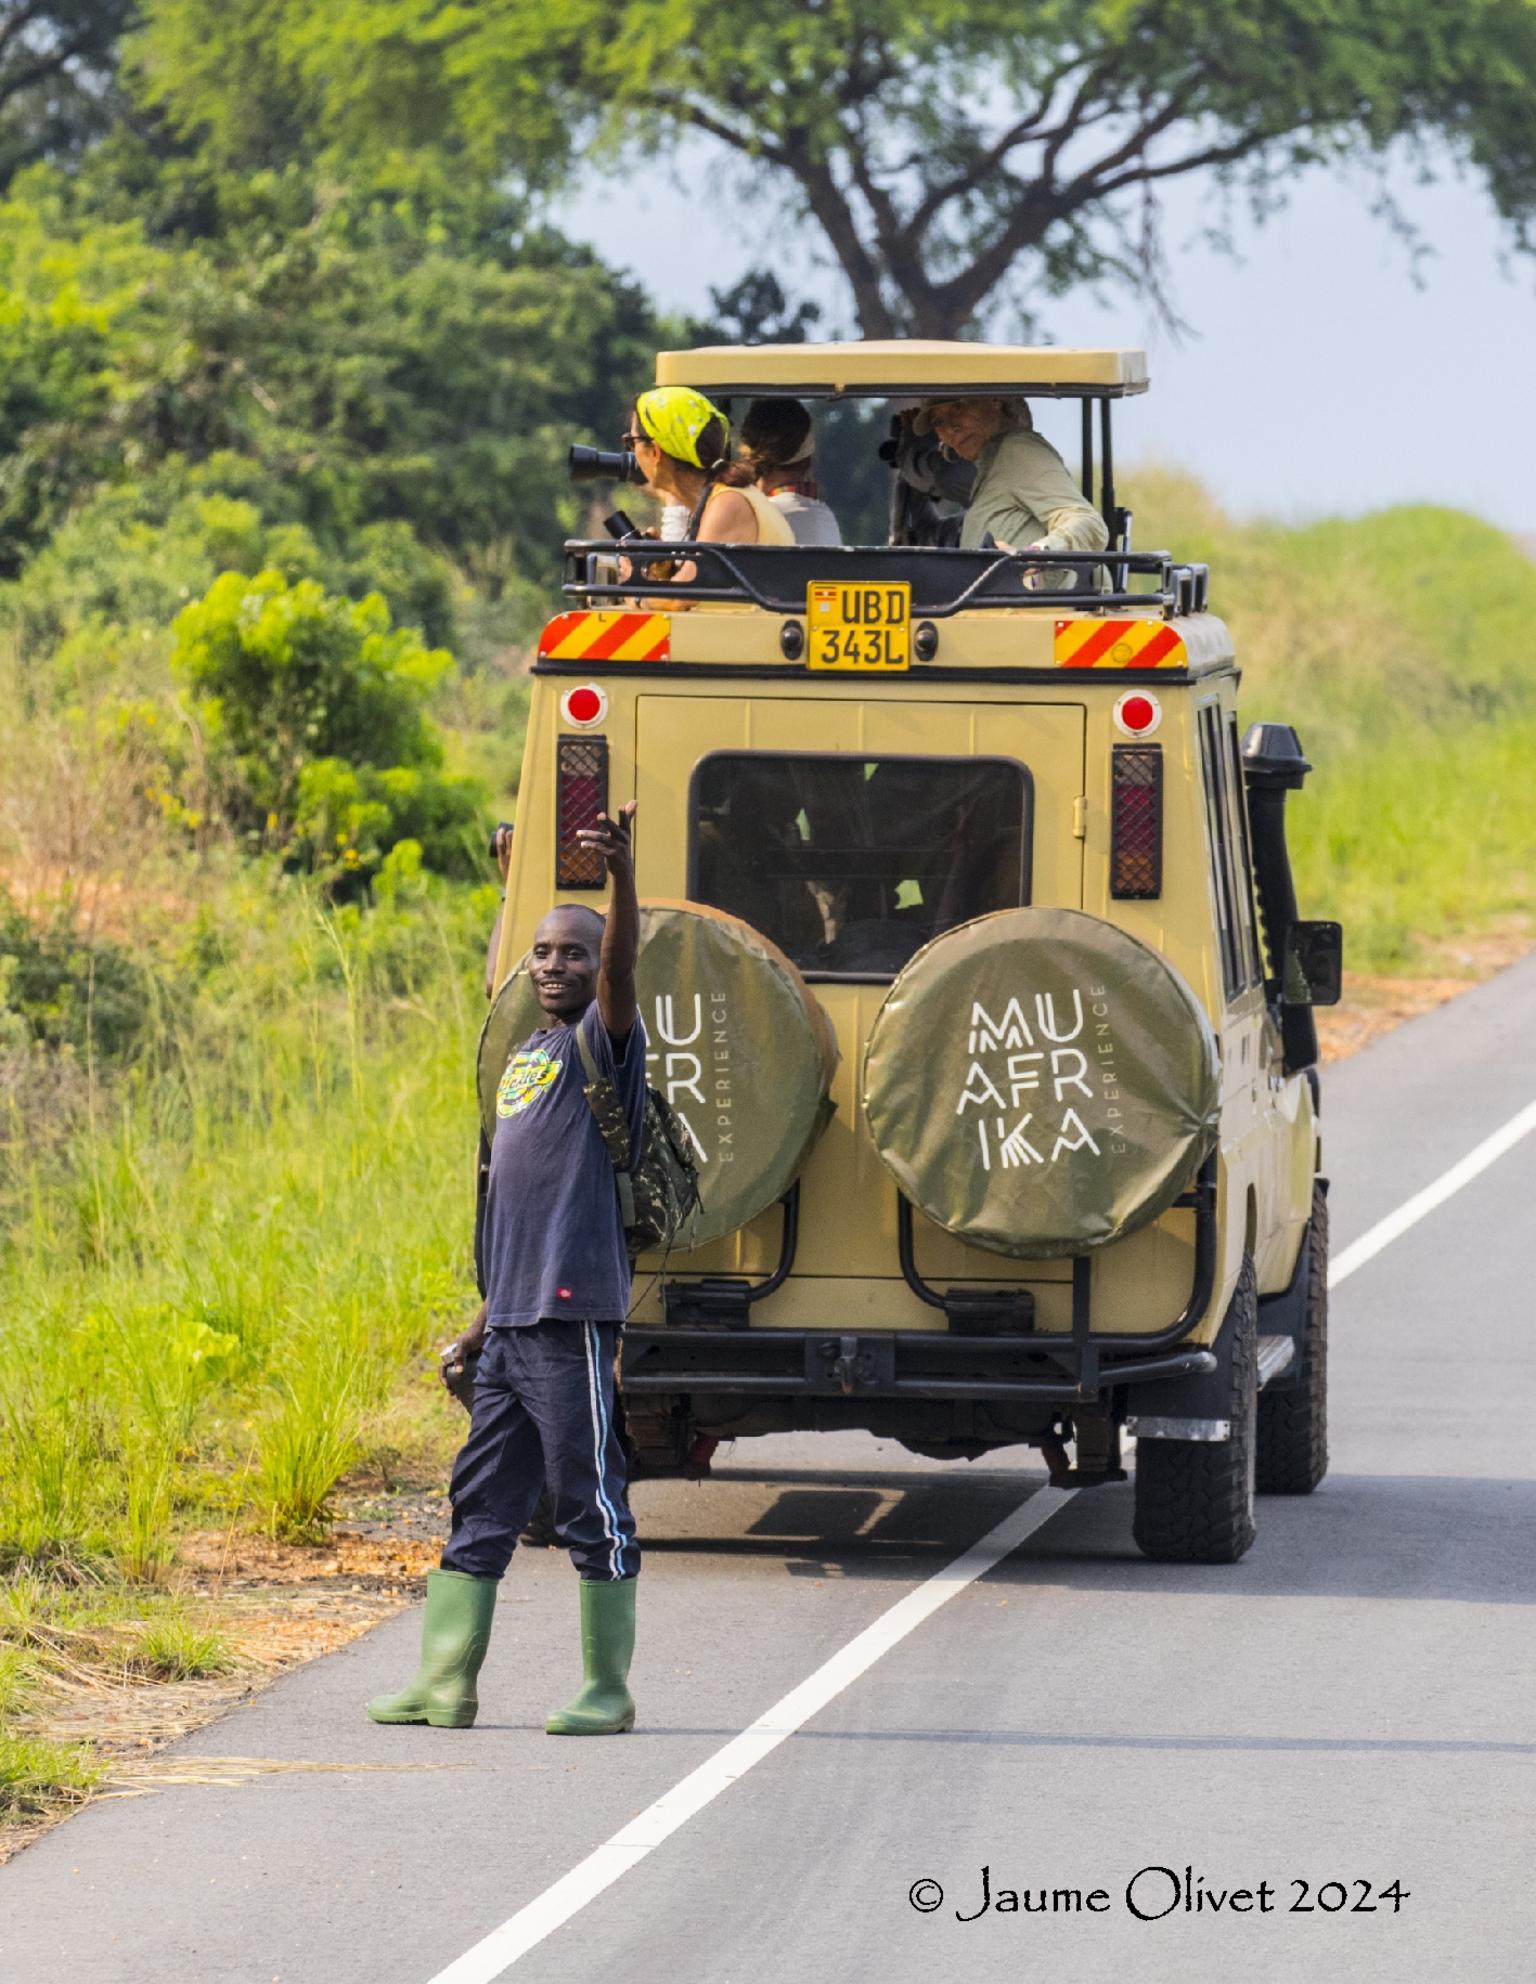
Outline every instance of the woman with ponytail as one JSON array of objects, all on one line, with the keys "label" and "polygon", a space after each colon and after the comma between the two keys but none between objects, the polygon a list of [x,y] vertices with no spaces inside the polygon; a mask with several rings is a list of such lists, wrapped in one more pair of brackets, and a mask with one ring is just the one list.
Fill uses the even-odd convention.
[{"label": "woman with ponytail", "polygon": [[[719,409],[702,394],[689,387],[671,386],[644,392],[636,399],[624,445],[634,452],[647,487],[664,502],[686,506],[690,519],[687,536],[691,541],[791,546],[794,536],[784,515],[754,486],[750,471],[730,462],[730,425]],[[695,578],[697,566],[689,560],[671,576],[679,582]]]},{"label": "woman with ponytail", "polygon": [[756,486],[785,517],[798,545],[841,546],[842,537],[834,512],[820,497],[815,478],[815,440],[811,415],[799,399],[765,398],[750,403],[740,429],[740,455]]}]

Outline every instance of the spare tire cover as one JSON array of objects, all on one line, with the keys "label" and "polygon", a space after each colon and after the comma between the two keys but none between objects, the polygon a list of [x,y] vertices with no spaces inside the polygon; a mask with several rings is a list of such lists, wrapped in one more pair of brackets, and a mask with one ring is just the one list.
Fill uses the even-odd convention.
[{"label": "spare tire cover", "polygon": [[[701,1210],[685,1236],[690,1246],[702,1246],[738,1229],[781,1198],[795,1180],[830,1111],[828,1091],[839,1054],[830,1022],[791,962],[770,941],[738,919],[700,905],[650,900],[641,907],[641,942],[637,970],[640,1006],[648,1037],[648,1080],[668,1099],[687,1125],[698,1154]],[[544,1023],[523,959],[501,987],[483,1027],[477,1061],[477,1085],[483,1130],[494,1137],[497,1087],[511,1053]]]},{"label": "spare tire cover", "polygon": [[969,1242],[1017,1258],[1055,1258],[1103,1247],[1157,1217],[1185,1189],[1217,1138],[1220,1054],[1210,1022],[1187,985],[1162,956],[1110,924],[1071,909],[1024,908],[996,913],[948,932],[917,953],[895,981],[868,1036],[862,1098],[876,1147],[906,1196],[932,1220]]}]

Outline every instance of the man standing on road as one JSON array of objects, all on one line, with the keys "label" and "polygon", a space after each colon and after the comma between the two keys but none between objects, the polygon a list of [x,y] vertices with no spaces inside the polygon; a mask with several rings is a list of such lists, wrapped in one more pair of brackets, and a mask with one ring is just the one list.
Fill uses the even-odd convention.
[{"label": "man standing on road", "polygon": [[611,1084],[624,1110],[632,1152],[639,1153],[645,1106],[646,1041],[634,983],[639,927],[630,833],[634,803],[580,837],[605,855],[613,889],[606,919],[584,905],[557,906],[535,932],[528,972],[546,1023],[513,1054],[499,1084],[485,1226],[486,1303],[456,1347],[461,1361],[479,1355],[469,1436],[455,1464],[450,1491],[454,1521],[440,1569],[429,1574],[420,1669],[409,1688],[367,1704],[374,1721],[467,1728],[477,1713],[476,1679],[487,1649],[499,1582],[547,1478],[557,1531],[579,1572],[585,1685],[571,1704],[546,1718],[549,1734],[609,1734],[631,1729],[636,1711],[626,1683],[633,1649],[638,1549],[614,1404],[614,1355],[631,1294],[631,1271],[612,1163],[585,1090],[594,1080]]}]

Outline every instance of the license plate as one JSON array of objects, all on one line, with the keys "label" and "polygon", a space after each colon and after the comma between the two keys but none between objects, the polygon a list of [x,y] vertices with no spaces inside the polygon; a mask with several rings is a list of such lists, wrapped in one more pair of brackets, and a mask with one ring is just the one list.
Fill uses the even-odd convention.
[{"label": "license plate", "polygon": [[907,581],[872,584],[817,582],[808,586],[807,619],[809,634],[808,667],[813,670],[884,673],[908,670],[910,663],[911,586]]}]

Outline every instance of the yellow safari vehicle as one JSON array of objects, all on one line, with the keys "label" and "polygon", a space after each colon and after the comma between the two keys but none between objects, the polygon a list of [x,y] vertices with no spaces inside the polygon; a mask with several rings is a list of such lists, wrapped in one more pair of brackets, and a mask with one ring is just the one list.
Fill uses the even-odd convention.
[{"label": "yellow safari vehicle", "polygon": [[[568,543],[564,606],[539,643],[495,1000],[482,1044],[479,1091],[487,1136],[508,1051],[540,1022],[518,961],[554,900],[600,900],[604,876],[575,838],[597,809],[637,800],[636,857],[645,928],[639,973],[653,1084],[676,1109],[699,1164],[701,1207],[665,1255],[640,1261],[621,1374],[637,1470],[703,1473],[718,1441],[798,1429],[862,1428],[940,1460],[1035,1444],[1058,1482],[1123,1482],[1127,1436],[1135,1437],[1134,1538],[1151,1558],[1235,1561],[1254,1538],[1254,1493],[1309,1493],[1326,1470],[1326,1181],[1321,1177],[1314,1004],[1338,997],[1338,925],[1299,921],[1285,845],[1285,803],[1309,770],[1292,729],[1274,722],[1239,730],[1237,664],[1227,627],[1207,610],[1207,571],[1133,549],[1113,488],[1112,407],[1148,385],[1140,352],[874,342],[661,353],[657,383],[693,385],[737,417],[753,397],[888,402],[892,495],[887,542],[853,546],[691,544],[691,581],[637,580],[609,537]],[[908,482],[899,445],[918,402],[978,396],[1080,403],[1082,489],[1103,513],[1109,544],[1094,554],[955,545],[943,498]]]}]

